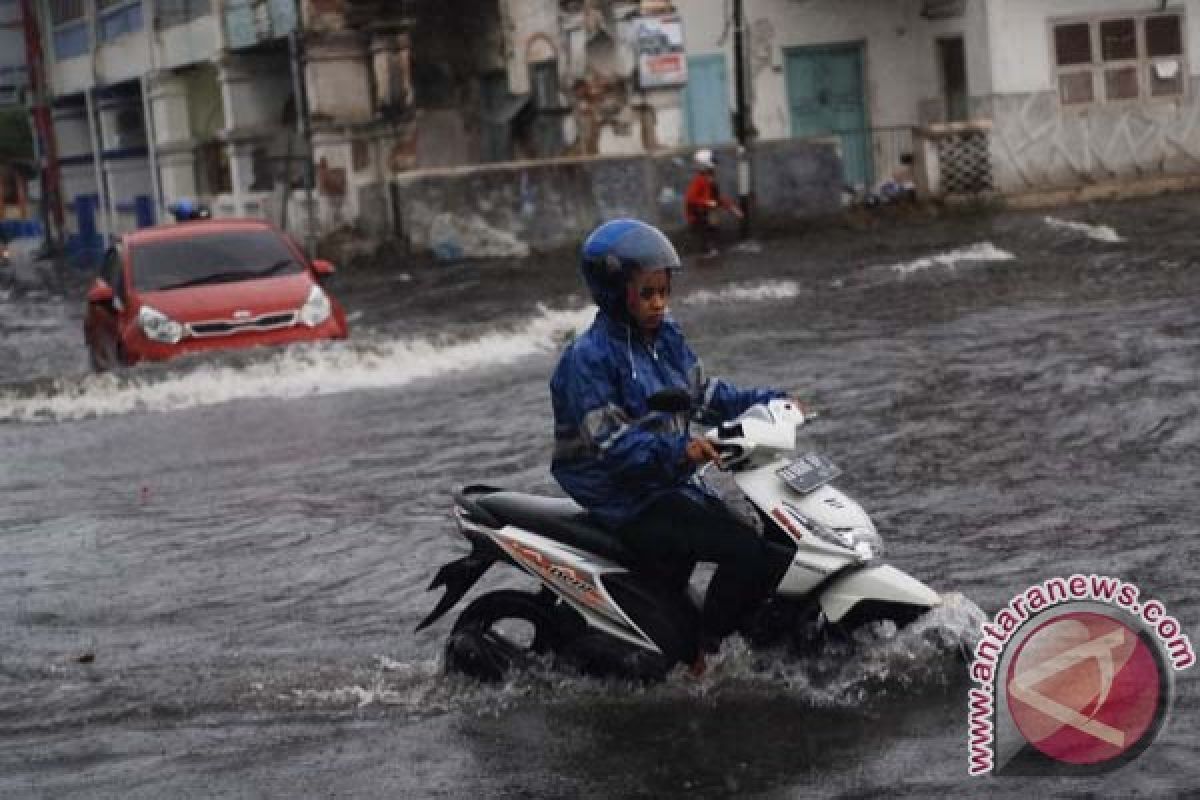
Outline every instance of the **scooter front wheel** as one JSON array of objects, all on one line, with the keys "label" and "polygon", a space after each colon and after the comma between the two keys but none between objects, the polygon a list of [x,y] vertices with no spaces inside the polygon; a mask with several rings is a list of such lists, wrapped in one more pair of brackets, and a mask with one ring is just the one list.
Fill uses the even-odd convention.
[{"label": "scooter front wheel", "polygon": [[558,650],[564,637],[559,616],[544,596],[516,590],[498,590],[481,596],[467,606],[456,621],[446,645],[446,665],[448,669],[486,681],[499,681],[512,669],[528,666],[541,656]]}]

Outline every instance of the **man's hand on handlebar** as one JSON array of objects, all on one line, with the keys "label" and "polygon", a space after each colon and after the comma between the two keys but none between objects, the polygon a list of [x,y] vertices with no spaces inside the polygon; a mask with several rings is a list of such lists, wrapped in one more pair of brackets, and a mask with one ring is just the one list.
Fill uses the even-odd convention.
[{"label": "man's hand on handlebar", "polygon": [[722,466],[720,454],[712,443],[703,437],[693,437],[689,442],[686,448],[686,456],[689,463],[695,466],[701,466],[711,461],[716,463],[719,468]]},{"label": "man's hand on handlebar", "polygon": [[818,416],[818,412],[815,406],[814,406],[795,395],[790,395],[787,399],[797,407],[806,419],[814,418]]}]

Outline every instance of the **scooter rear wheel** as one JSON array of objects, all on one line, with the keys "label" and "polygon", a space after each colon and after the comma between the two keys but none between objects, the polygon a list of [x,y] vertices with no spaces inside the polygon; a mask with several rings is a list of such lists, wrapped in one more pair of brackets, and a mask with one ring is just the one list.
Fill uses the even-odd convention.
[{"label": "scooter rear wheel", "polygon": [[516,590],[498,590],[481,596],[467,606],[456,621],[446,645],[446,664],[448,669],[486,681],[500,681],[509,670],[530,665],[541,656],[555,651],[560,645],[564,635],[554,608],[542,596]]}]

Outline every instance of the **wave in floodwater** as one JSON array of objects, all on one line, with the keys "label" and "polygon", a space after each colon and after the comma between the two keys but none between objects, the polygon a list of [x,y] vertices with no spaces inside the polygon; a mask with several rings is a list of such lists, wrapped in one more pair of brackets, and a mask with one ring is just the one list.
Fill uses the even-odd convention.
[{"label": "wave in floodwater", "polygon": [[839,650],[801,657],[775,651],[752,650],[736,636],[725,642],[720,652],[708,659],[706,673],[697,680],[681,666],[661,684],[646,686],[621,680],[589,678],[546,667],[512,673],[503,685],[483,684],[461,675],[447,674],[436,658],[407,664],[379,655],[370,680],[357,684],[325,688],[256,684],[253,690],[255,704],[302,710],[346,709],[373,706],[390,708],[415,715],[431,715],[458,711],[482,715],[493,714],[524,703],[547,704],[602,698],[608,700],[624,698],[633,703],[652,703],[688,697],[698,701],[732,693],[774,693],[815,708],[860,708],[898,696],[914,696],[962,684],[985,616],[977,606],[961,594],[946,594],[946,603],[900,631],[890,622],[857,633],[853,654]]},{"label": "wave in floodwater", "polygon": [[1049,227],[1083,235],[1096,241],[1111,243],[1117,243],[1125,241],[1112,227],[1103,225],[1093,225],[1046,216],[1044,221]]},{"label": "wave in floodwater", "polygon": [[683,304],[693,306],[703,306],[738,301],[763,301],[795,298],[799,293],[799,286],[793,281],[781,280],[783,281],[771,281],[750,285],[733,285],[717,290],[698,290],[685,295],[680,299]]},{"label": "wave in floodwater", "polygon": [[138,374],[133,371],[57,379],[24,387],[0,391],[0,420],[75,419],[143,411],[165,412],[218,404],[238,399],[290,398],[401,386],[416,380],[481,367],[507,364],[557,345],[563,336],[590,323],[594,310],[556,310],[541,308],[535,317],[511,329],[494,331],[471,340],[455,341],[437,337],[418,337],[388,341],[333,343],[289,348],[273,353],[270,357],[240,365],[193,364],[184,372]]},{"label": "wave in floodwater", "polygon": [[[229,355],[240,360],[236,364],[195,362],[148,371],[130,370],[113,373],[56,378],[0,390],[0,422],[68,420],[138,412],[167,412],[219,404],[239,399],[292,398],[403,386],[417,380],[514,363],[535,354],[556,351],[566,336],[585,329],[594,318],[595,308],[559,309],[541,308],[531,319],[469,339],[432,336],[371,341],[367,340],[296,346],[261,357],[261,353]],[[782,281],[751,285],[736,285],[713,291],[702,290],[681,296],[681,304],[697,305],[734,300],[768,301],[793,297],[799,292],[794,282]]]},{"label": "wave in floodwater", "polygon": [[890,265],[890,270],[901,275],[908,275],[935,267],[944,267],[952,269],[962,262],[992,262],[1014,260],[1014,255],[996,247],[991,242],[983,242],[956,249],[947,252],[925,257],[909,262]]}]

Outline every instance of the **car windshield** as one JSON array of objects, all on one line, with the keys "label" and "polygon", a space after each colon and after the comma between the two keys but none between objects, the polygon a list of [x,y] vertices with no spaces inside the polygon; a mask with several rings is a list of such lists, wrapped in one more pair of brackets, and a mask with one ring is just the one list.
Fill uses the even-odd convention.
[{"label": "car windshield", "polygon": [[239,231],[208,232],[176,238],[140,243],[131,248],[133,283],[142,292],[237,281],[277,275],[296,274],[303,271],[303,266],[279,234],[269,230],[237,230]]}]

